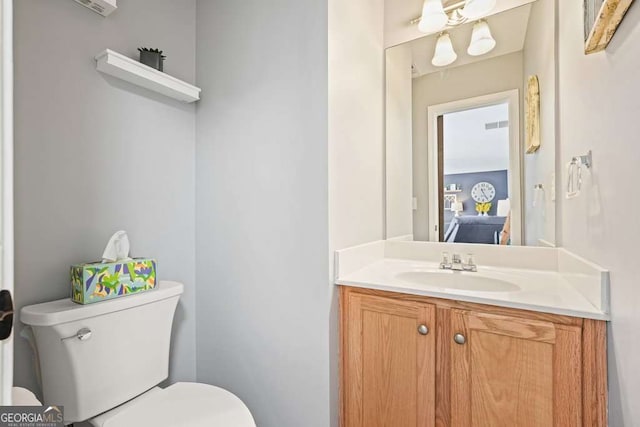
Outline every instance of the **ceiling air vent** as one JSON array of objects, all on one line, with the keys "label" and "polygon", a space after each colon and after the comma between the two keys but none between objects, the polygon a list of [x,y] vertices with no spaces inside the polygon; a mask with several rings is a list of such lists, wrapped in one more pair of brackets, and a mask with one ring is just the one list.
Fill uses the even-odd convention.
[{"label": "ceiling air vent", "polygon": [[75,0],[76,2],[81,4],[99,14],[106,17],[112,13],[117,7],[116,0]]},{"label": "ceiling air vent", "polygon": [[509,125],[509,121],[497,121],[495,122],[486,123],[485,126],[485,130],[490,130],[502,128],[507,128]]}]

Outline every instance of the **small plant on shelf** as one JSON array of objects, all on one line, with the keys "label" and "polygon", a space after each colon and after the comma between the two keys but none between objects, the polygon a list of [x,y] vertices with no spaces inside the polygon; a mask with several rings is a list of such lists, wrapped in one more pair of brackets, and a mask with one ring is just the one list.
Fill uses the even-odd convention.
[{"label": "small plant on shelf", "polygon": [[140,62],[157,70],[163,71],[163,64],[166,57],[163,54],[162,50],[143,47],[137,49],[140,53]]}]

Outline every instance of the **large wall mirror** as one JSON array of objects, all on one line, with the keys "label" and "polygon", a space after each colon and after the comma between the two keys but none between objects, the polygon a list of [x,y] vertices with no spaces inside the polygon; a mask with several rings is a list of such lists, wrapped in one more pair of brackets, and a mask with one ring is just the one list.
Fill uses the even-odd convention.
[{"label": "large wall mirror", "polygon": [[386,234],[389,239],[491,244],[555,246],[556,136],[556,52],[555,41],[556,23],[555,0],[398,0],[387,7],[386,38],[391,47],[386,50]]}]

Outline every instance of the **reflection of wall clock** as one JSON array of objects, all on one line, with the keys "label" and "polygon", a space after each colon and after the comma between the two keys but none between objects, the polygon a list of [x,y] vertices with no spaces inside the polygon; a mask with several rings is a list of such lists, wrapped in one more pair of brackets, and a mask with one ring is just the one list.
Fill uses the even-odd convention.
[{"label": "reflection of wall clock", "polygon": [[471,192],[471,196],[473,200],[479,203],[486,203],[491,201],[495,198],[496,194],[495,187],[491,183],[485,182],[480,182],[473,186]]}]

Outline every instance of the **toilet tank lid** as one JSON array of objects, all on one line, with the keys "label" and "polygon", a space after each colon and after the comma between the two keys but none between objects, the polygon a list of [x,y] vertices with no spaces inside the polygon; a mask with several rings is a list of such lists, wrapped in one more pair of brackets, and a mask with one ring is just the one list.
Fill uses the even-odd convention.
[{"label": "toilet tank lid", "polygon": [[105,314],[124,310],[181,295],[184,287],[182,283],[170,281],[159,281],[156,289],[136,294],[86,305],[81,305],[73,302],[69,299],[64,299],[23,307],[20,312],[20,320],[25,324],[33,326],[49,326],[76,321]]}]

